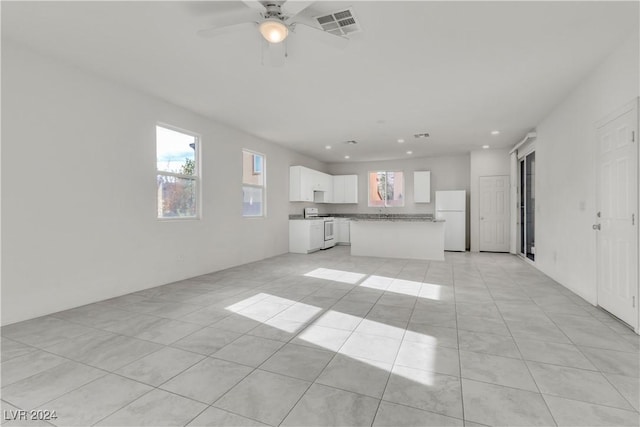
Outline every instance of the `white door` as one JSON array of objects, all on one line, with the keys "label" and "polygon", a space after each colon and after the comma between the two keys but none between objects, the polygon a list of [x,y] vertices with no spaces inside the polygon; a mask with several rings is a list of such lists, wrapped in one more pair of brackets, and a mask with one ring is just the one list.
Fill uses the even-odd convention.
[{"label": "white door", "polygon": [[638,325],[638,240],[638,224],[637,220],[638,202],[637,170],[638,166],[637,133],[637,108],[635,107],[598,128],[598,142],[597,163],[598,167],[597,206],[599,217],[595,226],[597,235],[597,296],[599,305],[636,329]]},{"label": "white door", "polygon": [[487,176],[479,178],[479,184],[480,188],[479,195],[479,251],[504,252],[509,252],[510,234],[509,222],[510,208],[509,202],[510,196],[510,180],[509,176]]}]

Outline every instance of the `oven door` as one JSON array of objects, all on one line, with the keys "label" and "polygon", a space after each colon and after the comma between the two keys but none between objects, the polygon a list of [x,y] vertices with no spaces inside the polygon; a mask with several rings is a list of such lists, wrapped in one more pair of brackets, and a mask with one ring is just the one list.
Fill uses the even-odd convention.
[{"label": "oven door", "polygon": [[331,220],[329,221],[325,221],[324,224],[324,240],[326,241],[333,240],[334,238],[334,222],[335,221]]}]

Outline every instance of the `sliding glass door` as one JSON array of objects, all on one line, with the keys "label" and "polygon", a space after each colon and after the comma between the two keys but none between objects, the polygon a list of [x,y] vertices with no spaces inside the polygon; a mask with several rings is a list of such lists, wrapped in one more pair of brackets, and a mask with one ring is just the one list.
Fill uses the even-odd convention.
[{"label": "sliding glass door", "polygon": [[522,158],[519,165],[520,173],[520,253],[531,260],[535,261],[535,152],[531,152]]}]

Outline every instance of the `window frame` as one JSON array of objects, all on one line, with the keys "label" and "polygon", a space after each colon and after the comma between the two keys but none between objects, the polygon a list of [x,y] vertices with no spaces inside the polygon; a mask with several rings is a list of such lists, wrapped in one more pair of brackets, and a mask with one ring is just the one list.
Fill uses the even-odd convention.
[{"label": "window frame", "polygon": [[[257,151],[245,148],[242,148],[242,157],[243,159],[241,169],[241,184],[243,192],[242,197],[242,208],[244,208],[244,188],[247,187],[261,189],[262,191],[262,198],[261,203],[262,207],[262,211],[261,215],[245,215],[244,209],[241,209],[242,218],[249,219],[259,219],[267,217],[267,175],[266,177],[267,162],[266,155]],[[262,156],[262,160],[258,168],[256,168],[256,162],[255,157],[253,157],[251,164],[251,175],[255,175],[262,174],[262,185],[247,183],[244,182],[244,156],[245,152],[254,156]]]},{"label": "window frame", "polygon": [[[368,171],[367,178],[367,202],[368,207],[379,208],[398,208],[405,207],[405,203],[406,197],[404,196],[406,188],[405,176],[405,172],[401,170],[374,170],[372,171]],[[387,174],[392,173],[402,173],[402,192],[403,196],[401,205],[387,205],[388,200],[385,192],[385,196],[383,199],[383,205],[381,206],[372,204],[371,195],[371,176],[375,173],[377,177],[377,175],[381,173]]]},{"label": "window frame", "polygon": [[[160,216],[161,211],[160,200],[156,194],[156,219],[159,221],[188,221],[201,220],[202,216],[202,181],[201,152],[202,138],[200,134],[189,130],[162,122],[156,122],[154,129],[156,133],[155,140],[156,168],[156,192],[158,176],[168,176],[176,178],[190,180],[194,181],[196,187],[195,202],[195,216],[186,216],[166,217]],[[194,161],[195,165],[195,172],[192,176],[173,172],[159,170],[157,164],[158,159],[157,132],[158,127],[166,129],[193,137],[195,140]]]}]

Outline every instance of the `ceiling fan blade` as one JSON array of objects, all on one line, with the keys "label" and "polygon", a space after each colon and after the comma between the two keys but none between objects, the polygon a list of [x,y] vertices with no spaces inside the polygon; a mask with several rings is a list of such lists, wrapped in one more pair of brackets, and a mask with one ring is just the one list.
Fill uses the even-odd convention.
[{"label": "ceiling fan blade", "polygon": [[197,32],[198,35],[204,37],[212,37],[239,29],[241,29],[246,25],[254,25],[262,19],[262,15],[255,10],[244,8],[241,7],[239,10],[232,10],[214,17],[211,23],[211,27]]},{"label": "ceiling fan blade", "polygon": [[240,22],[242,23],[228,24],[230,25],[214,26],[214,27],[197,31],[198,36],[206,38],[210,38],[225,34],[231,33],[237,31],[249,28],[254,28],[258,26],[257,22]]},{"label": "ceiling fan blade", "polygon": [[266,10],[262,3],[257,0],[241,0],[246,6],[259,12],[262,13]]},{"label": "ceiling fan blade", "polygon": [[332,34],[323,30],[300,22],[298,22],[291,24],[292,31],[298,35],[304,37],[312,38],[318,41],[335,48],[342,49],[346,48],[349,42],[348,38],[341,36]]},{"label": "ceiling fan blade", "polygon": [[275,67],[283,67],[287,56],[287,49],[286,42],[276,43],[270,43],[263,39],[262,58],[262,63],[264,66]]},{"label": "ceiling fan blade", "polygon": [[296,0],[287,0],[281,7],[284,13],[290,18],[287,19],[293,19],[293,18],[315,2],[316,1]]}]

